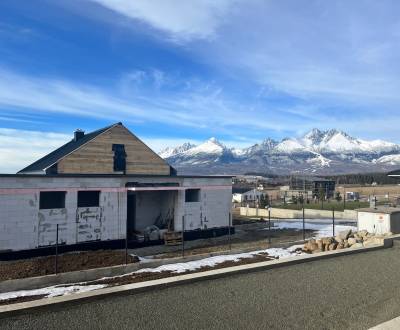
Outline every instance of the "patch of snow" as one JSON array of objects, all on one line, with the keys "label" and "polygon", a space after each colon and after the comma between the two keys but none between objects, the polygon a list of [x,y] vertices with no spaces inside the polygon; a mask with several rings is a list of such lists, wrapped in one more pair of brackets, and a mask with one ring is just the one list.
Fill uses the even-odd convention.
[{"label": "patch of snow", "polygon": [[[306,219],[305,226],[305,230],[311,230],[316,231],[313,237],[316,238],[327,237],[332,236],[333,230],[332,223],[319,223],[309,222],[308,223]],[[302,230],[302,221],[291,222],[287,221],[274,221],[272,229],[285,229]],[[351,225],[335,224],[335,233],[346,230],[350,229],[357,232],[357,226]],[[263,229],[268,231],[268,228]],[[320,220],[323,221],[325,220]]]},{"label": "patch of snow", "polygon": [[[216,256],[193,261],[163,265],[155,268],[144,268],[137,271],[113,277],[105,277],[101,279],[115,278],[129,276],[142,273],[155,272],[160,272],[169,271],[177,274],[197,270],[203,267],[213,267],[226,261],[232,261],[237,262],[244,258],[250,258],[263,253],[267,253],[269,257],[281,259],[297,255],[300,255],[294,251],[301,245],[297,245],[286,249],[282,248],[272,248],[244,253]],[[0,301],[14,298],[39,295],[45,295],[46,298],[67,295],[77,293],[88,292],[106,287],[109,285],[84,285],[84,281],[80,283],[76,283],[69,286],[53,286],[45,288],[32,290],[23,290],[4,293],[0,293]],[[140,257],[140,262],[143,263],[154,261],[154,259]]]},{"label": "patch of snow", "polygon": [[39,295],[45,295],[46,298],[67,295],[75,293],[80,293],[87,292],[103,288],[108,285],[80,285],[62,286],[53,286],[45,288],[32,290],[24,290],[2,293],[0,293],[0,301],[5,300],[22,297],[25,297]]},{"label": "patch of snow", "polygon": [[318,153],[315,153],[316,158],[309,159],[308,158],[307,163],[309,163],[315,166],[324,167],[330,167],[331,160],[325,157]]},{"label": "patch of snow", "polygon": [[374,140],[368,141],[360,139],[358,139],[363,150],[365,151],[386,152],[392,151],[398,149],[398,146],[394,143],[389,142],[381,140]]},{"label": "patch of snow", "polygon": [[388,155],[381,157],[378,159],[374,160],[375,162],[379,164],[396,165],[400,165],[400,155],[398,154],[396,155]]},{"label": "patch of snow", "polygon": [[231,149],[232,154],[235,156],[239,157],[244,155],[245,153],[246,155],[247,150],[245,149],[244,149],[235,148]]},{"label": "patch of snow", "polygon": [[276,146],[274,150],[277,151],[287,153],[295,152],[304,151],[305,147],[299,140],[295,139],[285,139]]},{"label": "patch of snow", "polygon": [[319,145],[319,150],[326,150],[332,152],[336,152],[361,151],[360,142],[353,138],[342,132],[334,131],[329,131],[326,135],[322,141]]},{"label": "patch of snow", "polygon": [[286,258],[292,256],[297,255],[294,251],[294,249],[292,250],[281,248],[269,248],[269,249],[254,251],[246,253],[235,254],[215,256],[193,261],[163,265],[155,268],[147,268],[141,269],[133,273],[162,272],[167,271],[175,273],[183,273],[189,271],[194,271],[199,269],[203,267],[213,267],[226,261],[230,261],[237,262],[244,258],[251,258],[262,253],[267,253],[270,257],[277,258]]},{"label": "patch of snow", "polygon": [[134,257],[137,256],[138,258],[140,263],[146,263],[155,262],[153,261],[158,260],[151,257],[142,257],[132,254],[130,255]]},{"label": "patch of snow", "polygon": [[299,245],[294,245],[287,248],[287,251],[294,253],[297,251],[295,250],[302,249],[304,246],[304,244],[297,244]]}]

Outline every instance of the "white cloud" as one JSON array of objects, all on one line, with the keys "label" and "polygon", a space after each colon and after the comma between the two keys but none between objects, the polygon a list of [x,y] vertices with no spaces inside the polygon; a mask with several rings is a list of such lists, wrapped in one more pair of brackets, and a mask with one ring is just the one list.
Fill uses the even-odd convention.
[{"label": "white cloud", "polygon": [[[165,102],[158,100],[152,94],[147,98],[140,93],[130,96],[122,95],[112,86],[106,90],[95,86],[57,79],[32,77],[15,73],[9,70],[0,68],[0,106],[6,108],[13,107],[17,111],[39,113],[47,113],[51,112],[113,120],[124,120],[128,122],[154,121],[169,124],[178,124],[182,126],[197,126],[193,117],[187,116],[182,109],[168,109]],[[159,72],[154,84],[161,86]]]},{"label": "white cloud", "polygon": [[[72,131],[70,135],[52,132],[45,132],[3,128],[0,128],[0,173],[15,173],[25,167],[66,143],[72,139]],[[196,143],[200,143],[201,141],[190,139],[177,139],[146,137],[138,137],[154,151],[158,152],[169,146],[173,146],[180,145],[186,142]]]},{"label": "white cloud", "polygon": [[138,137],[145,143],[154,151],[158,153],[159,152],[164,149],[168,147],[172,147],[179,146],[187,142],[193,143],[194,144],[198,144],[202,142],[203,141],[187,138],[167,138],[169,137],[164,138],[144,137]]},{"label": "white cloud", "polygon": [[[19,74],[6,69],[0,69],[0,107],[13,109],[13,114],[20,113],[24,114],[57,113],[134,123],[154,122],[179,127],[189,127],[209,132],[207,135],[224,134],[238,135],[239,130],[252,128],[277,130],[283,127],[280,120],[282,114],[265,111],[257,111],[248,104],[243,104],[226,95],[221,87],[212,82],[205,82],[178,77],[167,78],[163,72],[151,70],[150,74],[144,73],[130,73],[128,78],[124,77],[111,83],[109,88],[102,88],[90,85],[45,77],[35,77]],[[150,76],[153,80],[150,86],[140,84]],[[163,89],[163,85],[172,82],[173,88]]]},{"label": "white cloud", "polygon": [[157,29],[165,31],[170,34],[171,38],[178,40],[205,39],[214,38],[219,25],[223,22],[225,16],[236,1],[230,0],[220,0],[216,1],[210,0],[192,0],[188,1],[174,0],[153,0],[149,1],[145,0],[91,0],[126,17],[142,21]]},{"label": "white cloud", "polygon": [[55,133],[32,131],[12,129],[0,128],[0,173],[15,173],[31,163],[64,144],[70,140],[71,136],[63,134]]},{"label": "white cloud", "polygon": [[398,91],[400,87],[400,65],[397,59],[400,54],[400,39],[398,18],[394,13],[400,10],[400,3],[396,1],[378,1],[362,0],[354,2],[336,1],[302,0],[297,1],[284,0],[280,1],[251,1],[240,5],[218,31],[218,41],[205,45],[200,42],[190,48],[201,59],[219,70],[237,76],[238,80],[255,82],[269,89],[305,100],[314,106],[320,106],[322,112],[326,105],[339,105],[344,108],[355,105],[364,107],[381,105],[385,109],[397,107],[400,100]]},{"label": "white cloud", "polygon": [[[247,1],[200,1],[158,0],[152,1],[90,0],[110,10],[104,11],[109,21],[115,18],[113,11],[122,15],[129,21],[140,21],[167,33],[158,33],[164,40],[166,35],[180,41],[182,45],[170,45],[186,52],[193,61],[215,67],[215,76],[235,87],[233,92],[209,82],[209,90],[191,86],[192,82],[188,81],[189,90],[167,95],[154,94],[151,103],[157,114],[169,110],[171,114],[160,118],[173,119],[179,125],[189,125],[194,122],[201,128],[218,127],[222,133],[233,132],[233,128],[250,126],[249,133],[269,135],[270,130],[291,132],[329,125],[350,126],[350,132],[359,129],[353,125],[355,119],[366,124],[365,130],[375,134],[387,134],[388,130],[372,125],[378,114],[380,119],[389,121],[397,117],[400,100],[400,66],[398,59],[400,52],[400,25],[396,14],[400,9],[400,2],[393,0],[373,1],[369,0],[349,1],[292,0],[270,1],[251,0]],[[143,83],[152,73],[136,71],[128,78],[127,91],[132,91],[132,82]],[[162,89],[164,84],[168,84],[168,75],[155,71],[153,85]],[[242,85],[251,86],[262,91],[257,102],[252,95],[248,95],[249,89],[241,89]],[[245,136],[243,128],[234,132]],[[390,138],[398,138],[398,134],[391,134]],[[190,40],[190,46],[184,43]]]}]

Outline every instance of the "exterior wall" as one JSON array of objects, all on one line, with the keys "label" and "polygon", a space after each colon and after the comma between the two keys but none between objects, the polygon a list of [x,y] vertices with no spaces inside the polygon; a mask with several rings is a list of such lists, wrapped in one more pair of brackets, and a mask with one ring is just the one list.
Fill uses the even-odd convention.
[{"label": "exterior wall", "polygon": [[[185,203],[185,191],[137,192],[137,195],[147,196],[142,203],[137,200],[137,222],[141,229],[153,224],[160,213],[165,214],[174,206],[174,230],[182,230],[182,216],[185,216],[185,230],[194,230],[228,226],[231,203],[231,178],[225,178],[148,177],[78,177],[26,176],[21,176],[0,177],[0,251],[32,249],[42,246],[54,245],[56,240],[56,227],[59,223],[59,243],[72,244],[96,240],[107,240],[124,239],[126,234],[127,204],[127,191],[120,191],[128,182],[149,183],[177,183],[180,187],[206,186],[201,192],[200,202],[190,203]],[[64,209],[39,210],[39,198],[41,190],[50,190],[67,191]],[[101,190],[98,207],[77,208],[77,197],[78,191],[83,189]],[[11,189],[10,193],[6,193],[7,189]]]},{"label": "exterior wall", "polygon": [[384,234],[391,231],[390,226],[390,218],[391,218],[390,214],[379,213],[367,212],[358,212],[358,230],[366,230],[369,232],[379,234]]},{"label": "exterior wall", "polygon": [[81,207],[77,208],[76,217],[76,223],[77,228],[76,239],[77,242],[82,242],[96,240],[100,240],[102,237],[102,230],[103,216],[101,207]]},{"label": "exterior wall", "polygon": [[161,175],[169,175],[170,171],[170,166],[161,158],[141,141],[122,125],[118,125],[101,134],[92,140],[58,162],[58,173],[71,173],[76,174],[80,173],[87,174],[114,174],[113,165],[113,157],[112,144],[123,144],[127,155],[126,162],[126,174]]},{"label": "exterior wall", "polygon": [[394,213],[390,214],[369,212],[358,212],[358,226],[360,230],[364,229],[370,232],[378,234],[384,234],[390,232],[396,234],[400,233],[400,213]]},{"label": "exterior wall", "polygon": [[[202,178],[198,179],[186,178],[184,180],[183,186],[204,186],[208,187],[200,190],[200,202],[185,202],[185,191],[179,191],[176,203],[175,226],[174,224],[175,230],[180,231],[182,230],[182,216],[184,216],[185,226],[185,231],[192,230],[207,229],[219,227],[228,227],[229,223],[229,218],[231,210],[231,201],[232,195],[231,182],[231,178],[223,178],[219,179],[213,178]],[[215,186],[227,186],[227,188],[221,188]]]},{"label": "exterior wall", "polygon": [[[66,193],[65,200],[65,208],[59,209],[48,209],[40,210],[37,204],[37,213],[34,221],[38,223],[37,244],[35,247],[54,245],[56,242],[57,223],[59,226],[59,244],[74,244],[76,239],[75,230],[76,228],[75,215],[73,211],[76,206],[76,194],[70,193]],[[39,205],[40,193],[37,193],[38,203]]]},{"label": "exterior wall", "polygon": [[27,194],[18,196],[12,195],[0,195],[0,251],[5,250],[17,250],[33,248],[37,247],[38,233],[38,198],[37,194]]},{"label": "exterior wall", "polygon": [[254,201],[260,198],[260,196],[264,194],[262,191],[259,191],[255,189],[248,191],[242,194],[242,201],[244,202],[248,200],[250,201]]},{"label": "exterior wall", "polygon": [[[287,209],[271,208],[271,217],[275,218],[286,219],[302,219],[302,210],[293,210]],[[325,218],[330,219],[332,218],[332,211],[327,210],[323,210],[305,209],[305,217],[309,219],[321,219]],[[253,216],[268,217],[268,210],[264,209],[241,207],[240,210],[240,214],[243,216]],[[357,220],[357,211],[350,210],[346,210],[343,212],[335,212],[335,219]]]},{"label": "exterior wall", "polygon": [[[83,208],[77,208],[77,192],[79,188],[98,187],[98,189],[120,186],[119,180],[112,180],[80,178],[22,178],[0,178],[0,188],[31,189],[35,192],[19,193],[13,192],[9,194],[0,193],[0,251],[31,249],[44,246],[54,245],[56,241],[56,233],[57,223],[59,227],[59,244],[74,244],[88,241],[121,239],[125,237],[126,213],[126,192],[105,191],[100,193],[99,207]],[[39,209],[40,189],[55,189],[59,190],[72,188],[73,187],[78,189],[66,192],[65,208],[59,209]]]}]

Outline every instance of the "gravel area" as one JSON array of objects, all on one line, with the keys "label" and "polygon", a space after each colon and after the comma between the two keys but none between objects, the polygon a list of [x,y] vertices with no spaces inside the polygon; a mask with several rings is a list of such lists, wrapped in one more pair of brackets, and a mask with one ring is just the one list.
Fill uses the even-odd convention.
[{"label": "gravel area", "polygon": [[236,275],[228,277],[182,285],[131,295],[116,296],[90,302],[84,302],[62,307],[53,307],[48,309],[0,320],[0,329],[161,329],[357,329],[365,329],[400,315],[400,283],[399,279],[400,259],[400,249],[396,246],[392,248],[339,257],[269,270]]}]

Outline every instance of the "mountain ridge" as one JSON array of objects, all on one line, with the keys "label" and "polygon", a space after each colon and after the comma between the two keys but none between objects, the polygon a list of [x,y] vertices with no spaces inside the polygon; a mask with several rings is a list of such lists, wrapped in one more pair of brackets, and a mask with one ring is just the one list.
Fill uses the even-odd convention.
[{"label": "mountain ridge", "polygon": [[246,148],[230,148],[215,138],[211,138],[198,145],[187,143],[177,147],[164,149],[159,154],[182,173],[239,174],[250,171],[266,171],[278,174],[300,172],[308,172],[318,174],[341,174],[352,173],[356,171],[363,172],[374,170],[383,171],[390,170],[396,166],[400,167],[400,145],[382,140],[365,140],[353,137],[342,131],[335,129],[322,131],[316,128],[299,137],[288,137],[279,141],[269,138]]}]

